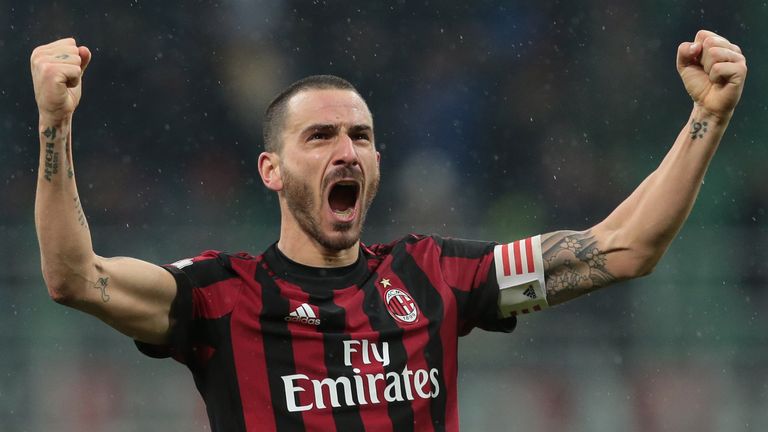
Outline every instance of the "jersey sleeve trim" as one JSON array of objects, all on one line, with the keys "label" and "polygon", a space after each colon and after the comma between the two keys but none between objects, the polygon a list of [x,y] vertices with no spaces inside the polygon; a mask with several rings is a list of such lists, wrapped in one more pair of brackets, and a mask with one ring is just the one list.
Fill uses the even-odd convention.
[{"label": "jersey sleeve trim", "polygon": [[500,291],[499,300],[499,312],[503,318],[538,311],[548,307],[546,296],[546,291],[541,243],[541,236],[539,235],[510,243],[494,246],[494,261],[498,286]]},{"label": "jersey sleeve trim", "polygon": [[157,345],[136,341],[134,342],[141,353],[153,358],[162,358],[173,357],[183,363],[187,363],[189,350],[191,346],[190,335],[190,322],[192,318],[192,293],[193,285],[189,277],[180,269],[173,265],[166,265],[161,267],[170,272],[176,281],[177,293],[171,306],[170,315],[171,330],[168,345]]}]

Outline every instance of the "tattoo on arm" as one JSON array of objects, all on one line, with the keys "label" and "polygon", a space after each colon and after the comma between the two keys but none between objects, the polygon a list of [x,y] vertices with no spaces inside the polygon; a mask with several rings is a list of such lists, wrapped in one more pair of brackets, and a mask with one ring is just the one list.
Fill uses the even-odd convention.
[{"label": "tattoo on arm", "polygon": [[101,298],[104,303],[108,303],[111,297],[106,291],[109,283],[109,277],[99,277],[97,282],[95,283],[93,287],[100,290],[101,294]]},{"label": "tattoo on arm", "polygon": [[65,156],[67,164],[67,178],[72,179],[74,175],[72,164],[71,148],[69,139],[67,139],[66,143],[65,152]]},{"label": "tattoo on arm", "polygon": [[[53,182],[53,176],[59,172],[60,160],[60,152],[55,151],[55,142],[57,135],[57,131],[56,127],[48,127],[42,132],[46,139],[45,148],[44,177],[48,182]],[[72,167],[70,152],[70,145],[68,137],[65,144],[65,158],[67,162],[67,176],[71,179],[74,175]]]},{"label": "tattoo on arm", "polygon": [[46,138],[44,173],[44,177],[48,182],[52,182],[53,175],[58,173],[59,159],[59,153],[54,151],[54,139],[55,141],[57,131],[55,127],[49,127],[42,133]]},{"label": "tattoo on arm", "polygon": [[704,135],[707,131],[708,121],[699,121],[695,120],[691,120],[691,125],[690,134],[692,141],[698,138],[700,139],[704,137]]},{"label": "tattoo on arm", "polygon": [[548,234],[542,236],[542,250],[547,290],[547,295],[555,304],[588,293],[615,281],[616,277],[605,268],[608,258],[606,252],[597,248],[597,243],[590,230],[581,232],[573,231],[560,231]]},{"label": "tattoo on arm", "polygon": [[43,134],[46,138],[50,140],[54,140],[56,136],[56,132],[57,132],[55,127],[48,127],[43,133]]},{"label": "tattoo on arm", "polygon": [[86,227],[87,227],[87,221],[85,217],[79,197],[77,194],[74,198],[75,208],[76,213],[78,222],[81,226]]}]

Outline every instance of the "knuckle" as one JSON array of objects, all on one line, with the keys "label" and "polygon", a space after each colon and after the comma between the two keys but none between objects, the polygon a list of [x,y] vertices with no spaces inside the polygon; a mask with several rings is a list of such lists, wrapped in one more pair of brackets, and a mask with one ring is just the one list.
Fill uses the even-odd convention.
[{"label": "knuckle", "polygon": [[54,64],[50,63],[43,63],[40,67],[40,72],[43,78],[47,79],[56,75],[58,71],[58,67]]},{"label": "knuckle", "polygon": [[702,29],[697,32],[695,39],[698,41],[704,41],[708,38],[715,35],[716,34],[712,32],[707,30]]},{"label": "knuckle", "polygon": [[40,47],[39,47],[32,51],[32,52],[30,56],[30,60],[33,61],[39,61],[40,57],[44,56],[44,50]]}]

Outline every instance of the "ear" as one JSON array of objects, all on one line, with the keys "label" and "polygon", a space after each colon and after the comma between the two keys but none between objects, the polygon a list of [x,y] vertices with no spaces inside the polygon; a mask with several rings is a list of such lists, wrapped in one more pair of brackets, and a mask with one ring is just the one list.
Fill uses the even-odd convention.
[{"label": "ear", "polygon": [[269,189],[276,192],[283,189],[283,183],[279,163],[279,157],[276,153],[262,152],[259,157],[258,162],[258,167],[261,178],[265,186]]},{"label": "ear", "polygon": [[376,151],[376,157],[377,165],[381,164],[380,163],[381,156],[380,152]]}]

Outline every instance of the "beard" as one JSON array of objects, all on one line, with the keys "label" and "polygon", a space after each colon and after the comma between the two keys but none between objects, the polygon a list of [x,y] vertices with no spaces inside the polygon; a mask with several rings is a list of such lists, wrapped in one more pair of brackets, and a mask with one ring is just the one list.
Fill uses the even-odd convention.
[{"label": "beard", "polygon": [[[283,180],[283,191],[287,206],[301,229],[323,247],[329,250],[339,251],[347,249],[355,245],[359,240],[367,212],[377,192],[379,183],[379,176],[374,177],[369,184],[365,185],[365,190],[361,187],[359,199],[363,199],[359,214],[355,220],[348,222],[335,222],[331,225],[334,236],[323,232],[320,221],[322,205],[318,205],[309,185],[298,176],[294,175],[281,164],[281,168]],[[354,170],[348,166],[344,166],[327,175],[323,180],[322,187],[323,192],[332,181],[346,177],[351,177],[363,181],[362,175],[359,170]],[[366,196],[361,196],[364,191]]]}]

